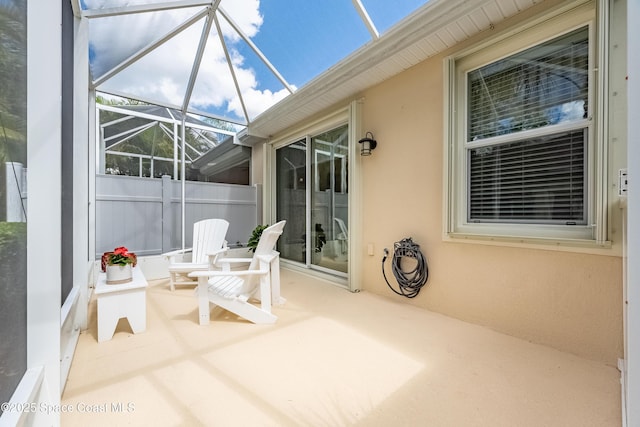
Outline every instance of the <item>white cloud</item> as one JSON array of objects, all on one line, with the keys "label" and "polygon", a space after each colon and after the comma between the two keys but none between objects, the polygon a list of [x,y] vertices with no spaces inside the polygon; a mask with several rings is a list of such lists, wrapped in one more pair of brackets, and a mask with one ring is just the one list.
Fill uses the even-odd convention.
[{"label": "white cloud", "polygon": [[[103,89],[129,94],[133,97],[181,106],[204,23],[204,19],[170,40],[105,83]],[[92,63],[95,78],[122,61],[133,53],[171,30],[202,9],[194,8],[170,11],[140,14],[97,19],[90,22],[90,36],[95,57]],[[241,117],[245,117],[214,25],[206,46],[191,100],[191,105],[200,110],[216,109],[233,113]],[[245,60],[234,47],[234,43],[244,43],[220,15],[218,15],[236,70],[236,76],[251,119],[288,94],[287,90],[259,90],[255,71],[245,64]],[[259,10],[260,0],[222,0],[221,6],[246,35],[251,37],[257,34],[263,21]],[[89,5],[108,3],[108,8],[117,6],[116,1],[90,0]],[[117,0],[122,4],[134,4],[129,0]]]},{"label": "white cloud", "polygon": [[[233,0],[229,1],[222,1],[221,6],[222,8],[240,28],[245,35],[249,37],[255,36],[258,32],[263,22],[263,18],[259,11],[260,1],[258,0]],[[234,31],[230,36],[237,40],[237,36]]]},{"label": "white cloud", "polygon": [[[260,91],[253,89],[249,89],[243,93],[243,98],[250,118],[254,118],[259,114],[285,97],[290,93],[287,89],[283,89],[274,93],[269,90]],[[239,99],[237,97],[229,103],[229,110],[238,115],[243,115]]]}]

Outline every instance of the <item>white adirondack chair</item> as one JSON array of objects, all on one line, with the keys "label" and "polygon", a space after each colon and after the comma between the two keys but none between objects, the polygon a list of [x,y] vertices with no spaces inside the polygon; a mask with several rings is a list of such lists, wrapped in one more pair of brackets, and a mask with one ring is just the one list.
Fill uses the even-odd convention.
[{"label": "white adirondack chair", "polygon": [[[175,290],[175,285],[196,285],[197,281],[187,275],[193,271],[214,269],[217,260],[228,248],[225,239],[227,231],[229,225],[228,221],[221,219],[206,219],[194,223],[193,230],[193,247],[188,249],[172,251],[164,254],[169,261],[170,285],[171,291]],[[177,256],[186,254],[191,253],[190,261],[177,262]]]},{"label": "white adirondack chair", "polygon": [[334,218],[341,232],[336,236],[340,243],[340,253],[336,255],[336,259],[346,261],[347,255],[347,249],[348,231],[346,226],[343,220],[339,218]]},{"label": "white adirondack chair", "polygon": [[[262,233],[254,254],[252,258],[222,258],[218,263],[222,265],[223,271],[194,271],[189,276],[198,278],[197,294],[199,307],[199,325],[209,324],[211,304],[217,305],[254,323],[265,324],[276,322],[277,318],[271,311],[272,304],[283,304],[285,300],[280,295],[279,260],[279,254],[274,248],[279,237],[282,233],[286,222],[283,220],[265,229]],[[248,269],[232,269],[232,264],[250,262]],[[259,301],[259,305],[255,305],[249,299],[255,299]]]}]

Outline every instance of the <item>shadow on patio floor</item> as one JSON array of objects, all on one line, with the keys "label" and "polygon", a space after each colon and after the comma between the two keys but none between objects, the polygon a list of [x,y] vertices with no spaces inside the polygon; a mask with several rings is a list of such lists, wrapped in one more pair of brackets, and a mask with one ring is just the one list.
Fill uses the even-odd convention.
[{"label": "shadow on patio floor", "polygon": [[121,319],[111,341],[97,343],[95,299],[91,302],[89,330],[82,332],[62,401],[72,407],[74,412],[62,414],[62,426],[330,426],[520,426],[604,427],[621,425],[619,372],[611,367],[501,334],[399,302],[365,292],[355,294],[299,273],[282,269],[282,294],[288,302],[273,309],[279,319],[275,325],[254,325],[216,307],[209,326],[198,326],[197,302],[192,287],[169,291],[168,280],[152,281],[147,292],[147,330],[134,336],[126,320]]}]

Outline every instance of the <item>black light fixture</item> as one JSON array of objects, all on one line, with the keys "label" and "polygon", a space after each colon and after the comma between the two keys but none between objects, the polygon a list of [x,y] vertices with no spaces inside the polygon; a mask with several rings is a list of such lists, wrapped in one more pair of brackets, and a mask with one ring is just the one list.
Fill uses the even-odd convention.
[{"label": "black light fixture", "polygon": [[377,142],[374,138],[372,133],[371,132],[367,132],[365,136],[366,137],[361,139],[358,141],[361,145],[362,143],[361,150],[361,156],[369,156],[371,155],[371,151],[376,148],[377,144]]}]

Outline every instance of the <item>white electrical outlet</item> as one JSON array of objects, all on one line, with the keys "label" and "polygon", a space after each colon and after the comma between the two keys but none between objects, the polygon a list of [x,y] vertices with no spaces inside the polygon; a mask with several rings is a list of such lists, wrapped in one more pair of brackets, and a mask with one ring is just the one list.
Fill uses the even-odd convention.
[{"label": "white electrical outlet", "polygon": [[618,192],[619,196],[627,196],[628,186],[627,170],[625,169],[620,169],[619,171],[618,182]]}]

